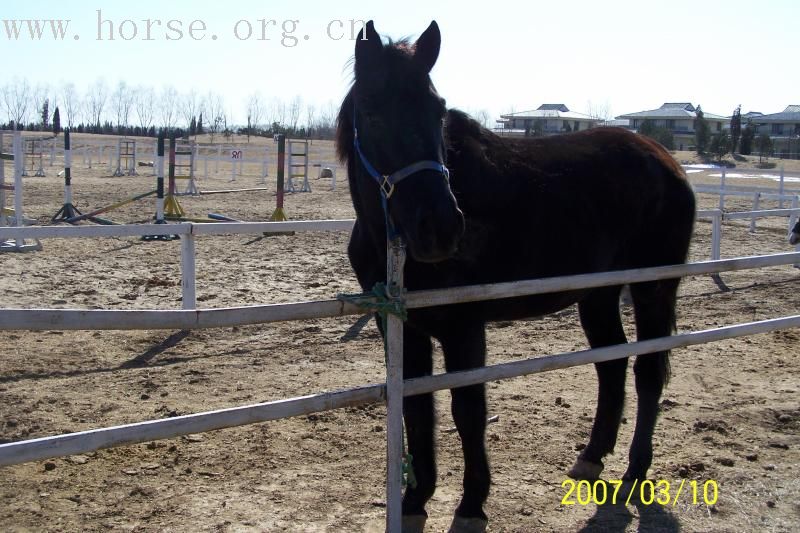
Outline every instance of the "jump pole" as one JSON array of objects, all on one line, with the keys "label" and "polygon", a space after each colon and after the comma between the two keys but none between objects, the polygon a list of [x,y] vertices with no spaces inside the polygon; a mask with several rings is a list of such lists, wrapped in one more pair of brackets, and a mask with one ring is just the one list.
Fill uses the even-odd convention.
[{"label": "jump pole", "polygon": [[[19,131],[13,132],[13,152],[10,156],[2,155],[0,158],[0,187],[3,191],[8,190],[13,190],[14,194],[14,227],[24,227],[25,221],[22,204],[23,198],[23,182],[22,178],[25,165],[25,157],[21,135]],[[37,251],[42,250],[42,246],[37,238],[33,244],[26,244],[24,239],[18,238],[5,241],[0,241],[0,252],[4,252],[8,251],[15,252]],[[4,160],[12,160],[14,168],[14,187],[6,186],[4,182]],[[0,153],[2,153],[2,135],[0,135]],[[5,205],[0,205],[0,210],[4,209]],[[4,217],[0,217],[1,223]]]},{"label": "jump pole", "polygon": [[176,138],[172,135],[170,139],[169,155],[168,178],[168,189],[164,204],[164,216],[167,218],[181,218],[186,214],[177,199],[176,182]]},{"label": "jump pole", "polygon": [[13,190],[13,186],[7,185],[5,183],[5,160],[13,160],[13,154],[6,154],[3,152],[4,148],[4,144],[3,140],[4,134],[0,131],[0,226],[10,225],[7,215],[6,206],[6,190]]},{"label": "jump pole", "polygon": [[[156,202],[156,213],[155,224],[166,224],[165,216],[164,183],[164,144],[165,138],[163,133],[160,133],[157,142],[157,152],[155,164],[156,169],[157,185],[156,193],[157,197]],[[151,241],[162,240],[166,241],[178,239],[178,235],[145,235],[140,238],[144,241]]]},{"label": "jump pole", "polygon": [[89,213],[80,215],[66,219],[65,221],[69,223],[74,223],[83,220],[88,219],[100,224],[111,225],[115,223],[95,216],[118,208],[128,204],[156,194],[157,191],[153,190],[115,203],[110,205],[96,210]]},{"label": "jump pole", "polygon": [[284,211],[284,188],[286,140],[284,134],[278,134],[274,136],[278,146],[277,169],[277,181],[276,204],[276,208],[270,218],[270,221],[286,221],[288,219]]},{"label": "jump pole", "polygon": [[51,223],[63,222],[75,217],[83,215],[72,203],[71,169],[72,157],[70,133],[69,129],[64,129],[64,177],[65,181],[64,192],[64,204],[56,214],[51,218]]}]

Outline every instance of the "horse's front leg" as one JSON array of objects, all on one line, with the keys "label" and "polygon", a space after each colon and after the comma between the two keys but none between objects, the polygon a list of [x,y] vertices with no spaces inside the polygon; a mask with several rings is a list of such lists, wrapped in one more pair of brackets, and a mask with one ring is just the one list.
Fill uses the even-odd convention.
[{"label": "horse's front leg", "polygon": [[[451,389],[451,406],[453,418],[461,440],[464,459],[463,495],[455,515],[450,531],[468,533],[484,531],[487,525],[487,517],[483,510],[483,505],[488,496],[490,485],[490,473],[485,444],[486,417],[487,411],[485,388],[484,384]],[[446,370],[450,372],[470,369],[484,366],[486,355],[485,325],[481,323],[473,324],[459,323],[457,330],[440,337],[444,353]]]},{"label": "horse's front leg", "polygon": [[[417,486],[408,486],[404,495],[402,507],[404,533],[419,533],[423,531],[427,516],[425,505],[435,492],[437,474],[436,470],[434,444],[434,409],[433,394],[429,393],[404,398],[403,406],[405,426],[407,434],[408,450],[412,457],[412,464]],[[404,327],[404,365],[403,369],[404,379],[426,376],[432,374],[432,347],[430,338],[407,324]]]}]

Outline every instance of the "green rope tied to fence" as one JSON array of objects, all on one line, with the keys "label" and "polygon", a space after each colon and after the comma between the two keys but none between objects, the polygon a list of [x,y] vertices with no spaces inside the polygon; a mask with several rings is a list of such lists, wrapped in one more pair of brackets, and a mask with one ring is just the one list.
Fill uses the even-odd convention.
[{"label": "green rope tied to fence", "polygon": [[402,468],[403,478],[403,487],[408,486],[413,489],[417,489],[417,482],[414,471],[413,466],[413,458],[412,454],[408,453],[404,453],[403,456]]},{"label": "green rope tied to fence", "polygon": [[[377,313],[380,318],[383,331],[387,331],[387,316],[392,313],[403,321],[407,321],[407,309],[403,300],[392,296],[385,283],[379,282],[373,286],[371,293],[341,294],[337,295],[337,300],[353,304],[366,311]],[[402,458],[403,487],[417,488],[417,482],[413,467],[413,456],[409,453],[404,452]],[[384,334],[384,352],[385,362],[388,362],[388,348],[386,336]]]},{"label": "green rope tied to fence", "polygon": [[382,324],[385,329],[387,314],[392,314],[398,317],[403,321],[407,321],[407,311],[404,300],[397,298],[390,297],[390,292],[385,283],[379,282],[374,285],[371,292],[352,294],[341,294],[337,295],[337,300],[353,304],[366,311],[374,312],[380,316],[382,320]]}]

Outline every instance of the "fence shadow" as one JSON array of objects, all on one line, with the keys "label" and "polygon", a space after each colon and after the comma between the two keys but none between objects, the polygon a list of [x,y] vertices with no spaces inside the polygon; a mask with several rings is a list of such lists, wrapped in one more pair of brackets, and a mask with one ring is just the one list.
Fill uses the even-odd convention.
[{"label": "fence shadow", "polygon": [[[0,383],[12,383],[32,379],[45,379],[81,376],[95,374],[110,373],[121,370],[129,370],[146,366],[157,356],[176,346],[192,333],[188,330],[182,330],[172,334],[143,353],[116,366],[87,369],[78,369],[65,371],[55,370],[48,372],[28,372],[16,374],[12,376],[0,376]],[[172,357],[156,362],[153,366],[163,366],[182,363],[192,359],[221,356],[225,353],[216,353],[193,357]]]}]

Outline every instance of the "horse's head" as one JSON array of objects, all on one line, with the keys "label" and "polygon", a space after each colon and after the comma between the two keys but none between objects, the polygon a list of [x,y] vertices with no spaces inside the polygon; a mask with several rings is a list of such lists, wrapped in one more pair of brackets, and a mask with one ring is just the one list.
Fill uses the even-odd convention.
[{"label": "horse's head", "polygon": [[371,20],[355,43],[355,80],[345,105],[352,105],[352,109],[341,111],[352,116],[354,148],[349,155],[354,158],[360,188],[378,203],[383,195],[389,219],[406,243],[411,257],[420,262],[437,262],[452,257],[464,229],[464,218],[449,187],[449,173],[445,166],[444,121],[447,112],[444,100],[438,95],[428,75],[439,54],[441,37],[437,25],[434,21],[412,46],[405,41],[384,46]]},{"label": "horse's head", "polygon": [[800,244],[800,221],[798,221],[793,228],[790,234],[789,239],[790,244],[795,245]]}]

